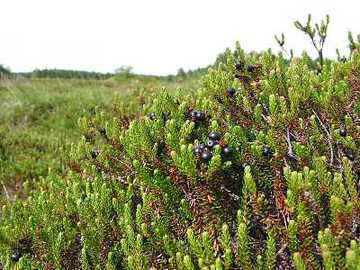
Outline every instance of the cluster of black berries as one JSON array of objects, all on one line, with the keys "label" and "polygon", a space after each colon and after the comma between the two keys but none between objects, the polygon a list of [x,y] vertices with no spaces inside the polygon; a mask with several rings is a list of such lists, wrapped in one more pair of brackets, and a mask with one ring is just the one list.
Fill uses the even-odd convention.
[{"label": "cluster of black berries", "polygon": [[247,65],[246,68],[247,72],[251,73],[255,71],[256,67],[253,65]]},{"label": "cluster of black berries", "polygon": [[242,72],[246,70],[247,72],[251,73],[255,71],[256,70],[256,66],[251,64],[247,65],[246,65],[242,62],[238,61],[235,65],[236,70],[240,72]]},{"label": "cluster of black berries", "polygon": [[201,122],[205,120],[205,113],[201,111],[193,110],[191,110],[189,114],[190,117],[192,121],[196,123]]},{"label": "cluster of black berries", "polygon": [[165,121],[169,118],[170,113],[166,112],[165,113],[163,112],[157,115],[155,112],[151,112],[147,114],[147,117],[152,121],[154,121],[158,119],[161,119]]},{"label": "cluster of black berries", "polygon": [[[195,146],[194,149],[195,154],[200,157],[202,161],[206,162],[210,161],[213,155],[211,151],[211,150],[214,146],[218,144],[222,137],[222,133],[215,131],[211,131],[208,136],[208,140],[206,144],[200,144]],[[233,153],[234,152],[232,147],[231,146],[223,145],[221,154],[223,159],[226,160],[230,159]]]}]

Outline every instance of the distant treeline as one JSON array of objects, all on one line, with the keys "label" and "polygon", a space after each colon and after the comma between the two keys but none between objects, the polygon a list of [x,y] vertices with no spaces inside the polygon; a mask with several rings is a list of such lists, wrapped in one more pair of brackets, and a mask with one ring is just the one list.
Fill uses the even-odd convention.
[{"label": "distant treeline", "polygon": [[54,78],[75,79],[107,79],[113,76],[115,74],[111,73],[103,73],[95,72],[81,71],[73,70],[51,69],[45,69],[41,70],[37,69],[33,71],[28,73],[21,73],[24,77],[39,78]]},{"label": "distant treeline", "polygon": [[[199,76],[206,74],[207,71],[210,66],[203,68],[198,68],[193,70],[189,70],[186,72],[182,69],[184,68],[180,68],[177,73],[176,76],[181,77],[192,76],[201,75]],[[170,74],[169,76],[171,76]]]},{"label": "distant treeline", "polygon": [[17,72],[19,73],[12,72],[7,68],[0,64],[0,78],[16,79],[17,78],[53,78],[76,79],[96,79],[100,80],[103,79],[107,79],[113,76],[115,74],[111,73],[90,72],[86,71],[69,70],[55,69],[45,69],[41,70],[37,69],[31,72]]},{"label": "distant treeline", "polygon": [[[7,68],[0,64],[0,78],[16,79],[17,78],[49,78],[72,79],[89,79],[102,80],[111,78],[115,76],[129,78],[133,76],[140,75],[138,74],[133,74],[130,70],[125,72],[105,73],[84,71],[73,70],[55,69],[37,69],[33,71],[29,72],[23,72],[13,73]],[[200,76],[206,73],[208,67],[204,68],[200,68],[192,70],[185,71],[181,67],[175,75],[155,76],[169,81],[175,80],[182,79],[189,77],[195,77]]]}]

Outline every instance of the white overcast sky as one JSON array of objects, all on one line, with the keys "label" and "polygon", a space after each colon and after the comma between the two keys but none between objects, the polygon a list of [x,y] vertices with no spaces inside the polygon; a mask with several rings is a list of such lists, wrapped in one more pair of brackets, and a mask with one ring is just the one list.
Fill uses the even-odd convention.
[{"label": "white overcast sky", "polygon": [[308,13],[312,13],[315,20],[319,20],[327,14],[331,16],[328,41],[325,50],[326,56],[334,56],[336,47],[347,53],[347,31],[351,30],[355,34],[360,33],[360,0],[303,0],[299,1],[283,0],[252,0],[248,1],[234,0],[121,0],[0,0],[0,63],[9,67],[14,71],[28,71],[38,68],[55,68],[89,70],[111,72],[121,65],[134,66],[134,72],[148,74],[164,74],[175,73],[180,66],[186,70],[204,66],[213,62],[218,54],[228,47],[233,47],[236,40],[240,41],[242,46],[246,51],[270,48],[278,49],[273,37],[274,34],[284,32],[287,38],[287,45],[299,54],[304,49],[312,51],[309,41],[292,26],[295,20],[305,21]]}]

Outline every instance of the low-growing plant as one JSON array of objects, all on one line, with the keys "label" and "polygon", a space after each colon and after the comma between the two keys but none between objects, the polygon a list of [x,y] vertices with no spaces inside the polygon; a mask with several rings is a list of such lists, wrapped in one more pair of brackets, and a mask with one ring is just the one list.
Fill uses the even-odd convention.
[{"label": "low-growing plant", "polygon": [[217,67],[211,68],[201,81],[201,87],[195,91],[169,92],[164,89],[158,93],[140,92],[132,97],[134,106],[116,105],[115,113],[104,113],[99,109],[91,116],[83,116],[78,122],[83,138],[76,144],[72,144],[69,156],[69,166],[65,177],[49,171],[48,176],[37,182],[25,200],[16,200],[3,206],[0,224],[0,259],[4,268],[17,267],[21,269],[136,269],[360,269],[359,165],[358,158],[359,140],[360,54],[356,49],[347,61],[323,61],[319,73],[308,65],[308,57],[294,57],[290,60],[269,51],[259,54],[245,54],[238,43],[234,52],[227,49]]}]

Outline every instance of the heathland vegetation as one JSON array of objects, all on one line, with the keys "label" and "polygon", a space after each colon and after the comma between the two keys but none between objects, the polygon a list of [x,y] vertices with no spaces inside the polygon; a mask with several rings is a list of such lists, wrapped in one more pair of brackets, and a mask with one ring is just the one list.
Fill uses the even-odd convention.
[{"label": "heathland vegetation", "polygon": [[305,52],[299,57],[286,47],[285,36],[275,37],[283,53],[275,53],[270,50],[258,53],[246,53],[237,42],[234,50],[226,49],[209,68],[190,72],[179,70],[178,75],[163,77],[138,75],[127,72],[103,76],[83,77],[72,71],[71,80],[61,72],[45,71],[42,76],[17,76],[16,80],[6,77],[0,82],[0,176],[1,183],[0,260],[3,269],[238,269],[360,269],[360,172],[359,157],[360,135],[360,40],[356,40],[349,34],[349,54],[342,56],[338,51],[338,59],[328,59],[323,53],[329,18],[313,26],[310,15],[305,25],[296,21],[295,26],[309,37],[318,55],[314,60]]}]

